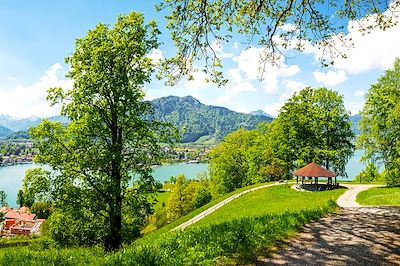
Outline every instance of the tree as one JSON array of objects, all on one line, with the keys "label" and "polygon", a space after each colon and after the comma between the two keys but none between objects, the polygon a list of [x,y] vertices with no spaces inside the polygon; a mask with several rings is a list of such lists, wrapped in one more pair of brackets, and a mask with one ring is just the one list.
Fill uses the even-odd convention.
[{"label": "tree", "polygon": [[346,176],[345,166],[352,155],[354,151],[354,134],[351,129],[351,123],[349,119],[349,114],[346,110],[343,103],[343,97],[336,92],[323,88],[315,89],[308,87],[291,97],[282,108],[276,120],[274,120],[271,126],[270,141],[272,148],[274,157],[285,166],[286,171],[303,166],[311,162],[315,162],[324,166],[342,176]]},{"label": "tree", "polygon": [[357,143],[359,147],[364,149],[365,153],[362,159],[369,162],[384,166],[384,175],[389,186],[400,185],[400,179],[399,175],[400,171],[400,103],[400,59],[396,59],[393,68],[388,70],[378,79],[377,83],[371,86],[366,96],[366,101],[361,113],[360,128],[361,133]]},{"label": "tree", "polygon": [[51,174],[50,172],[41,168],[36,168],[32,169],[28,169],[25,174],[23,181],[22,189],[18,191],[17,198],[17,202],[21,207],[24,206],[30,207],[36,202],[45,202],[49,203],[51,200],[50,181],[49,177]]},{"label": "tree", "polygon": [[211,177],[211,180],[217,193],[222,194],[227,193],[243,186],[263,181],[265,181],[262,175],[261,167],[268,164],[270,159],[269,154],[269,148],[264,134],[257,130],[250,130],[240,129],[227,135],[222,142],[210,150],[210,162],[209,169]]},{"label": "tree", "polygon": [[[67,75],[73,82],[73,89],[65,91],[61,88],[50,88],[48,98],[53,105],[61,103],[61,114],[66,116],[71,121],[67,126],[57,122],[44,121],[38,126],[30,130],[31,137],[36,140],[39,153],[34,159],[38,162],[46,164],[53,168],[54,172],[48,176],[55,209],[48,227],[55,226],[68,227],[65,219],[73,222],[73,226],[64,232],[59,239],[68,243],[75,243],[67,237],[75,237],[75,233],[80,234],[80,242],[91,244],[101,240],[107,250],[115,250],[121,246],[123,227],[132,220],[126,212],[133,209],[142,216],[148,212],[143,194],[152,191],[157,185],[151,175],[151,164],[161,156],[159,142],[167,142],[170,131],[169,127],[152,119],[152,109],[150,103],[142,100],[144,96],[143,85],[150,81],[154,66],[152,60],[147,56],[153,48],[158,47],[157,36],[159,32],[154,21],[145,24],[143,15],[133,12],[128,15],[119,17],[113,28],[100,23],[84,37],[76,40],[75,52],[66,58],[66,62],[71,66]],[[60,231],[50,229],[55,238]],[[81,226],[84,230],[77,232]]]},{"label": "tree", "polygon": [[7,194],[2,190],[0,190],[0,204],[3,208],[3,206],[8,206],[8,204],[6,200],[7,198]]},{"label": "tree", "polygon": [[263,71],[267,63],[280,64],[286,49],[291,48],[298,51],[303,51],[308,44],[316,45],[322,50],[320,59],[324,65],[332,64],[330,57],[346,56],[342,48],[352,46],[351,40],[346,39],[345,33],[348,21],[368,17],[368,23],[358,23],[359,30],[366,33],[377,27],[384,30],[396,24],[400,4],[399,0],[390,1],[384,0],[361,1],[357,0],[344,1],[330,0],[311,1],[305,0],[281,0],[271,1],[259,0],[255,1],[239,0],[219,0],[213,1],[201,0],[164,0],[157,6],[159,10],[166,9],[169,13],[166,17],[168,22],[167,26],[171,32],[172,39],[178,51],[176,56],[165,61],[165,74],[169,76],[171,84],[177,82],[183,75],[187,75],[191,78],[196,64],[201,60],[204,64],[203,70],[210,74],[210,80],[222,84],[227,81],[222,76],[222,70],[221,58],[216,50],[215,43],[220,44],[236,38],[243,39],[249,46],[254,44],[263,47],[264,51],[260,57],[260,67]]}]

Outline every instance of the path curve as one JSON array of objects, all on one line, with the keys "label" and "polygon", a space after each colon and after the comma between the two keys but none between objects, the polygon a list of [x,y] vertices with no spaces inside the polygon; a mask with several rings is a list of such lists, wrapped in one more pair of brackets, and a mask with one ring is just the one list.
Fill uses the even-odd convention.
[{"label": "path curve", "polygon": [[355,201],[358,193],[362,191],[368,190],[370,188],[383,186],[381,185],[372,185],[352,184],[343,184],[344,188],[345,187],[349,189],[346,191],[337,199],[336,203],[337,203],[339,207],[344,208],[363,207]]},{"label": "path curve", "polygon": [[260,265],[378,265],[400,265],[400,207],[396,206],[375,206],[367,207],[359,205],[356,201],[356,196],[360,192],[380,185],[346,185],[349,189],[337,199],[337,203],[341,208],[337,214],[326,217],[320,220],[305,225],[301,232],[291,239],[286,240],[282,248],[276,251],[273,257],[260,257],[255,264]]},{"label": "path curve", "polygon": [[252,188],[233,195],[224,200],[209,208],[205,210],[189,220],[183,223],[172,229],[172,231],[174,230],[183,229],[187,227],[192,224],[193,224],[202,219],[216,210],[220,208],[231,201],[247,193],[261,189],[274,186],[289,184],[287,183],[282,183],[276,182],[278,183],[268,184]]}]

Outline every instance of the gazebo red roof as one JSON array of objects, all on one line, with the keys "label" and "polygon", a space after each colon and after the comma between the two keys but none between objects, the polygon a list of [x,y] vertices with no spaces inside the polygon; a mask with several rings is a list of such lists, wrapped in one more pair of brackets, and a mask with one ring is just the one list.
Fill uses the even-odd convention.
[{"label": "gazebo red roof", "polygon": [[313,162],[293,172],[293,175],[299,176],[310,177],[334,177],[337,175],[333,172],[328,170]]}]

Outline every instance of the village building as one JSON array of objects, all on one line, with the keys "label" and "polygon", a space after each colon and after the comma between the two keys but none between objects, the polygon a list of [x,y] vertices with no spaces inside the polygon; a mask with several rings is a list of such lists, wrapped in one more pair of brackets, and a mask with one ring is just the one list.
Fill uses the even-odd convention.
[{"label": "village building", "polygon": [[28,235],[37,234],[40,228],[44,221],[44,219],[37,219],[36,214],[30,213],[29,208],[25,207],[18,209],[13,209],[5,207],[0,208],[0,212],[2,212],[4,216],[4,220],[3,224],[1,228],[1,234],[12,235]]}]

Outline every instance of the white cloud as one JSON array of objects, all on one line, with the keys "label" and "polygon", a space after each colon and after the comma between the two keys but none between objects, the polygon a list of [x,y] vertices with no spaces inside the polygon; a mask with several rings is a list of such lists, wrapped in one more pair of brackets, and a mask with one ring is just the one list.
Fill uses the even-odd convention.
[{"label": "white cloud", "polygon": [[[336,36],[331,39],[335,43],[335,47],[345,54],[347,58],[337,57],[334,55],[328,53],[323,55],[321,50],[315,53],[316,58],[322,57],[328,59],[332,58],[335,62],[333,67],[351,74],[357,74],[376,69],[386,69],[392,67],[395,58],[400,56],[400,49],[398,49],[400,26],[400,19],[399,15],[400,10],[396,10],[397,17],[394,17],[394,21],[398,23],[393,27],[383,30],[377,28],[366,34],[360,31],[361,27],[368,27],[372,22],[374,17],[360,19],[356,21],[350,21],[347,26],[348,33],[344,37],[355,45],[352,47],[346,47]],[[385,11],[387,16],[389,11]]]},{"label": "white cloud", "polygon": [[232,58],[233,56],[233,54],[225,52],[222,43],[218,41],[215,41],[210,45],[212,50],[218,57],[223,58]]},{"label": "white cloud", "polygon": [[225,88],[225,90],[224,95],[221,96],[217,98],[217,102],[222,103],[226,103],[231,101],[233,97],[234,96],[238,95],[244,92],[256,92],[257,90],[253,84],[251,82],[245,81],[246,82],[233,83],[229,86]]},{"label": "white cloud", "polygon": [[272,93],[276,91],[277,91],[278,87],[278,79],[273,77],[269,77],[271,78],[267,78],[262,82],[264,90],[267,93]]},{"label": "white cloud", "polygon": [[155,63],[159,62],[163,57],[163,51],[159,49],[153,48],[151,52],[148,54],[148,58],[152,59]]},{"label": "white cloud", "polygon": [[279,113],[279,111],[283,105],[285,103],[281,102],[277,102],[279,103],[275,103],[270,105],[265,106],[263,110],[264,111],[268,114],[273,115],[271,116],[277,117]]},{"label": "white cloud", "polygon": [[36,116],[44,117],[59,114],[59,107],[56,106],[52,108],[50,107],[50,103],[46,101],[47,90],[52,87],[61,87],[65,89],[70,89],[72,86],[72,81],[63,78],[65,69],[58,63],[56,63],[50,67],[50,68],[36,83],[29,85],[17,84],[14,88],[8,89],[1,87],[0,90],[0,113],[12,115],[11,116],[23,118],[23,117]]},{"label": "white cloud", "polygon": [[280,60],[278,65],[275,65],[268,63],[264,65],[261,65],[260,58],[265,52],[264,48],[251,47],[242,51],[239,56],[235,57],[234,59],[237,63],[237,68],[235,69],[235,73],[243,73],[245,80],[253,81],[258,79],[262,76],[263,80],[262,81],[263,86],[266,93],[270,93],[275,92],[278,88],[279,79],[283,77],[290,77],[295,75],[301,71],[298,65],[288,65],[283,62],[283,60]]},{"label": "white cloud", "polygon": [[298,81],[290,80],[285,80],[283,83],[286,88],[286,90],[281,94],[279,99],[282,103],[282,104],[290,98],[293,94],[298,92],[307,86],[303,83]]},{"label": "white cloud", "polygon": [[326,86],[334,86],[339,84],[347,80],[347,76],[345,72],[346,71],[340,70],[337,71],[329,70],[325,73],[318,71],[313,72],[314,78],[320,83],[321,83]]},{"label": "white cloud", "polygon": [[210,87],[212,84],[208,82],[207,83],[208,77],[206,73],[199,71],[197,71],[192,73],[193,79],[191,80],[186,80],[185,83],[185,87],[189,89],[194,90]]},{"label": "white cloud", "polygon": [[356,92],[355,90],[354,96],[360,97],[365,95],[365,91],[363,90],[357,90]]}]

